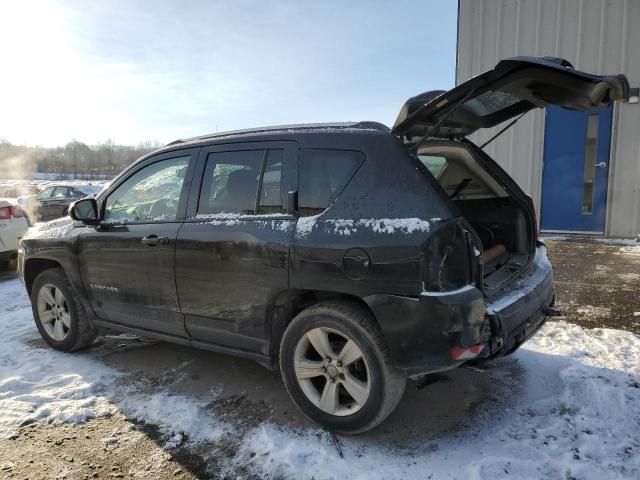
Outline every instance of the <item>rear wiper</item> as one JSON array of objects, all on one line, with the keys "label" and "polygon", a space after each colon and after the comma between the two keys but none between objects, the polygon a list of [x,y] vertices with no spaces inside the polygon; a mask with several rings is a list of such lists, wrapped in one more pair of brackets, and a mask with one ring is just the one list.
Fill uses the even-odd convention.
[{"label": "rear wiper", "polygon": [[487,141],[478,148],[482,149],[486,146],[491,143],[500,136],[507,130],[522,118],[529,111],[526,111],[519,116],[508,124],[502,129]]},{"label": "rear wiper", "polygon": [[451,201],[452,200],[456,198],[471,182],[473,180],[470,178],[464,178],[457,186],[454,191],[450,196]]}]

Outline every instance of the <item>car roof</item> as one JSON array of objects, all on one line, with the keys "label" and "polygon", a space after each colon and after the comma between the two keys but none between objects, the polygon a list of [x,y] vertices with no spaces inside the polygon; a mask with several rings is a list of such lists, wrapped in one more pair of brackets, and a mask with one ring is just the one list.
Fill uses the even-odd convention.
[{"label": "car roof", "polygon": [[380,123],[371,121],[361,121],[359,122],[349,122],[315,123],[269,126],[238,130],[214,133],[183,139],[179,139],[169,143],[163,149],[169,147],[186,145],[193,146],[200,144],[215,143],[216,141],[234,138],[240,139],[244,137],[280,135],[297,135],[327,133],[362,134],[381,133],[389,134],[390,130],[387,126]]}]

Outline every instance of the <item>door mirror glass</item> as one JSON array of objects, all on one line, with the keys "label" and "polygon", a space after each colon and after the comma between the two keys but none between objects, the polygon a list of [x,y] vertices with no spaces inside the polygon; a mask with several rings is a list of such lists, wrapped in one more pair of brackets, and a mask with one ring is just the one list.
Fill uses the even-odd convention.
[{"label": "door mirror glass", "polygon": [[70,217],[74,220],[81,221],[86,224],[96,224],[100,221],[98,213],[98,208],[96,200],[93,198],[84,198],[86,199],[79,200],[70,206],[69,211]]}]

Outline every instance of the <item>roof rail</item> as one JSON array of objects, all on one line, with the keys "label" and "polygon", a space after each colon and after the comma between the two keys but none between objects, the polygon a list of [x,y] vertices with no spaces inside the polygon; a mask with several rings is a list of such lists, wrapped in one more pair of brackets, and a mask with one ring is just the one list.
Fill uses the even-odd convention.
[{"label": "roof rail", "polygon": [[228,131],[212,133],[184,139],[177,140],[166,145],[168,146],[181,143],[234,135],[255,134],[264,132],[265,133],[274,131],[289,130],[322,129],[320,128],[345,129],[374,129],[380,131],[388,132],[389,128],[382,123],[371,121],[362,121],[358,122],[311,123],[303,124],[278,125]]}]

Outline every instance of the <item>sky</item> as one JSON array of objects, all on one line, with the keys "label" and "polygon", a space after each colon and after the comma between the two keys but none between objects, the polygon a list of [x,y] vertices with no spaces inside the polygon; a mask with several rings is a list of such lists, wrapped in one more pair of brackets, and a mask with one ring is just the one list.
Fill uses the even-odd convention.
[{"label": "sky", "polygon": [[76,139],[91,144],[110,139],[122,145],[150,141],[164,142],[219,131],[283,124],[371,120],[391,126],[405,99],[427,90],[452,88],[455,77],[457,0],[337,1],[302,1],[196,0],[24,1],[0,0],[0,138],[19,144],[54,146]]}]

